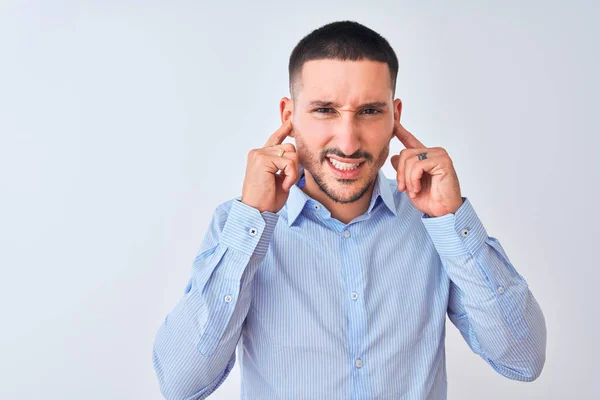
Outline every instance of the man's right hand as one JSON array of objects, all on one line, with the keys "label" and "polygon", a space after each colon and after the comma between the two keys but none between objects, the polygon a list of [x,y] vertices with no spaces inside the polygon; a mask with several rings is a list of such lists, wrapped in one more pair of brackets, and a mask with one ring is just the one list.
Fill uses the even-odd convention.
[{"label": "man's right hand", "polygon": [[[276,213],[282,208],[287,200],[290,188],[294,185],[299,177],[299,162],[295,147],[291,143],[281,144],[292,130],[291,117],[269,138],[264,147],[251,150],[248,154],[246,173],[243,186],[241,202],[257,209],[261,212],[268,211]],[[282,157],[278,155],[280,149],[286,150]],[[281,170],[280,174],[276,173]]]}]

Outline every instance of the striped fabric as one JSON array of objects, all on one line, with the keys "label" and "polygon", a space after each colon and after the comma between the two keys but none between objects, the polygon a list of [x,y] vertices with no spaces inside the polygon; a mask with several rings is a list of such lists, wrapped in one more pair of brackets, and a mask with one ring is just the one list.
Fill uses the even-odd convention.
[{"label": "striped fabric", "polygon": [[153,348],[153,363],[163,395],[168,399],[204,399],[224,382],[237,359],[241,373],[241,399],[446,399],[447,383],[445,351],[446,315],[459,330],[469,347],[497,372],[510,379],[527,382],[537,379],[545,363],[546,327],[543,314],[525,279],[516,271],[497,239],[488,235],[466,196],[456,213],[432,218],[414,208],[406,194],[397,190],[395,179],[387,179],[380,169],[367,212],[346,225],[332,218],[328,209],[302,192],[303,178],[291,190],[288,201],[280,213],[261,212],[233,198],[218,206],[194,263],[182,297],[158,329]]}]

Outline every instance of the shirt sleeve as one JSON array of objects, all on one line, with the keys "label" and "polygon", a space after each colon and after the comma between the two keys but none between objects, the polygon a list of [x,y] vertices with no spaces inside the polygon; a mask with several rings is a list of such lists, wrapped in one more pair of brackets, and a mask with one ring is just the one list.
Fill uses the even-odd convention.
[{"label": "shirt sleeve", "polygon": [[456,213],[433,217],[423,214],[422,220],[433,242],[451,282],[448,309],[449,320],[457,327],[472,350],[479,355],[499,373],[508,378],[520,381],[533,381],[540,375],[545,362],[546,342],[546,326],[544,316],[525,279],[517,271],[497,239],[489,236],[468,199],[463,196],[463,203]]},{"label": "shirt sleeve", "polygon": [[200,249],[193,262],[191,276],[184,290],[183,296],[158,329],[153,346],[153,363],[163,395],[168,399],[203,399],[216,390],[229,374],[236,360],[235,350],[240,337],[243,323],[249,311],[251,280],[265,256],[279,216],[270,212],[261,213],[256,209],[245,204],[236,198],[217,207]]}]

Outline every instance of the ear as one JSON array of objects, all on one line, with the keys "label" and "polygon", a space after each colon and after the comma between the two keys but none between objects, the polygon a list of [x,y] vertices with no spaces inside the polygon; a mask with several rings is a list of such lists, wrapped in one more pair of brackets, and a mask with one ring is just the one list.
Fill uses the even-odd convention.
[{"label": "ear", "polygon": [[402,109],[402,101],[398,98],[394,100],[394,120],[400,122],[401,115]]},{"label": "ear", "polygon": [[[280,112],[281,122],[284,123],[288,121],[289,119],[293,118],[293,100],[290,99],[286,97],[283,97],[280,102]],[[289,135],[290,137],[294,137],[295,133],[292,127],[292,130]]]}]

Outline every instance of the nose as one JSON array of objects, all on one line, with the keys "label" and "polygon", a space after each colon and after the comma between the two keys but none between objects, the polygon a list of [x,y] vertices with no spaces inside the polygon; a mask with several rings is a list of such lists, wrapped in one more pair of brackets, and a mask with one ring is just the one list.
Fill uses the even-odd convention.
[{"label": "nose", "polygon": [[347,156],[350,156],[360,150],[361,146],[361,129],[359,124],[354,119],[352,115],[346,115],[339,119],[334,130],[334,137],[332,145],[337,148]]}]

